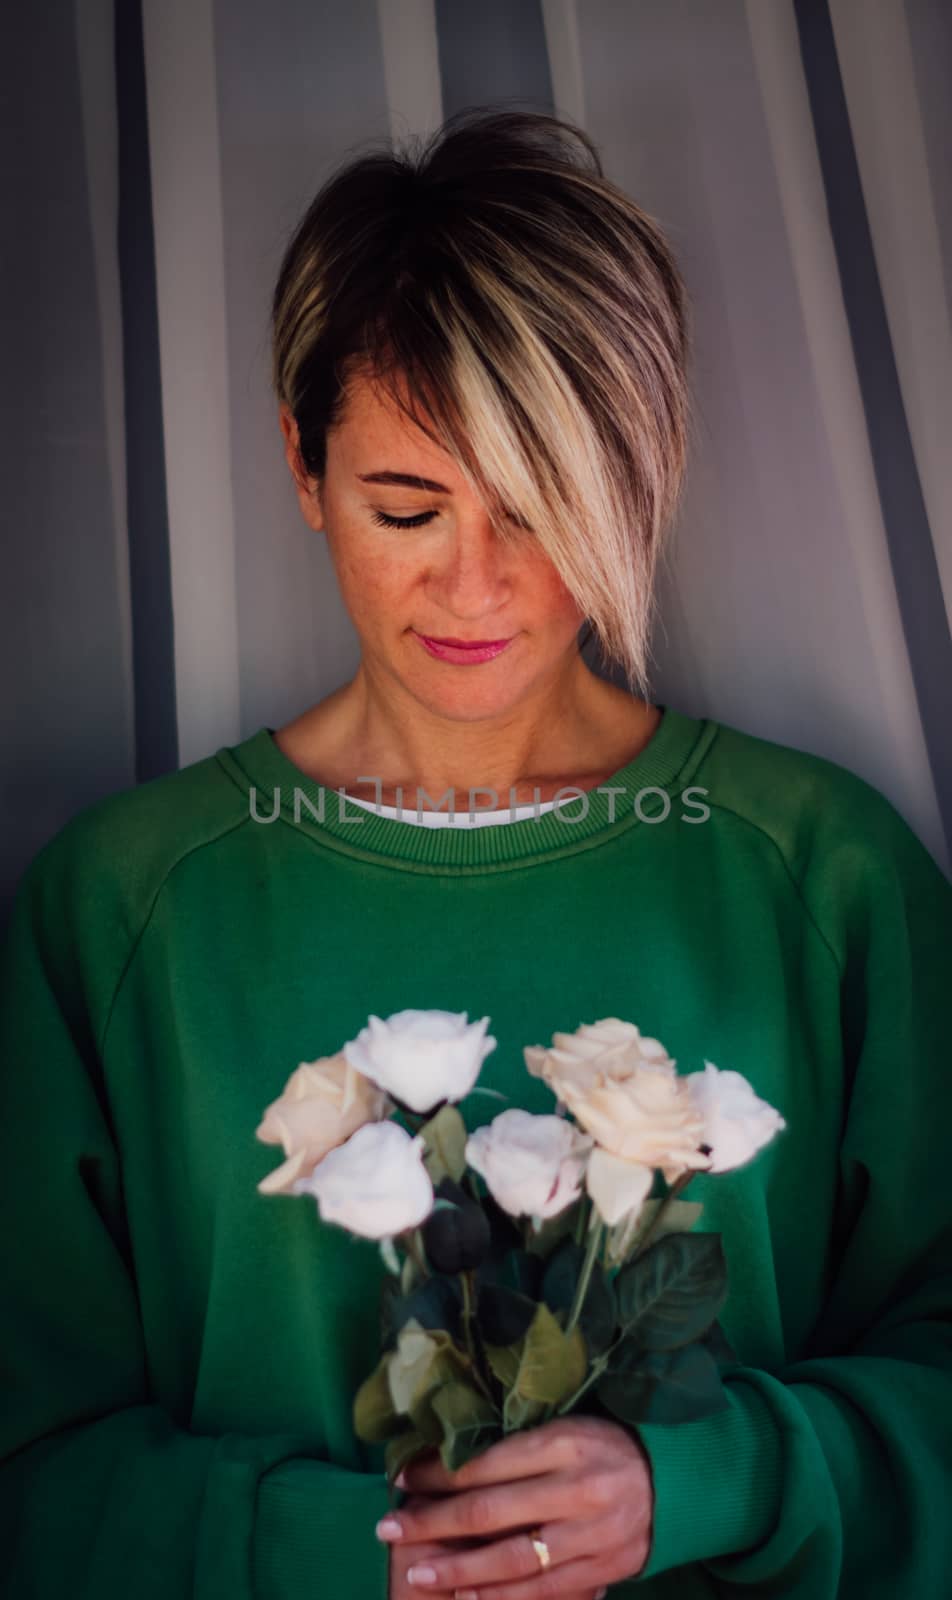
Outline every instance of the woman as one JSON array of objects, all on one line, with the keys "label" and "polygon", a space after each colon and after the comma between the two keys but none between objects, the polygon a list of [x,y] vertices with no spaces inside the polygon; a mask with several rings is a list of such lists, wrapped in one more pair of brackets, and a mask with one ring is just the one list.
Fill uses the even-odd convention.
[{"label": "woman", "polygon": [[[9,1244],[3,1484],[8,1592],[282,1600],[305,1592],[401,1600],[424,1591],[501,1600],[641,1594],[934,1599],[952,1566],[947,1500],[952,1449],[952,1253],[945,1145],[952,1095],[943,1022],[952,938],[952,889],[886,798],[842,767],[650,701],[646,684],[652,579],[685,464],[686,347],[683,287],[660,229],[605,178],[586,136],[548,117],[480,112],[453,119],[421,153],[358,159],[322,189],[289,243],[274,296],[274,377],[285,447],[303,514],[328,548],[362,651],[354,679],[291,721],[81,812],[33,860],[20,887],[3,959],[4,1176],[19,1208]],[[270,1157],[253,1132],[296,1061],[335,1053],[367,1020],[408,1006],[489,1015],[496,1044],[480,1080],[531,1111],[553,1110],[542,1080],[526,1074],[522,1046],[605,1016],[634,1020],[692,1071],[706,1058],[741,1072],[786,1119],[786,1132],[743,1169],[691,1185],[730,1262],[731,1290],[721,1321],[737,1354],[724,1411],[672,1427],[575,1415],[505,1439],[451,1478],[432,1457],[407,1469],[405,1502],[389,1518],[381,1452],[353,1435],[352,1396],[377,1359],[378,1250],[322,1222],[302,1196],[259,1194]],[[592,673],[577,642],[584,619],[627,688]],[[465,1101],[469,1128],[486,1119],[485,1102]]]}]

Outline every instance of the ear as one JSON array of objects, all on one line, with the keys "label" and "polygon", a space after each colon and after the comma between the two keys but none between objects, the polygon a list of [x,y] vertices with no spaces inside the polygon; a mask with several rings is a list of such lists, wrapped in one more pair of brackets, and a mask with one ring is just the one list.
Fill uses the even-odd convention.
[{"label": "ear", "polygon": [[317,532],[324,531],[324,519],[321,500],[319,479],[307,473],[301,456],[298,425],[288,405],[283,401],[279,408],[279,420],[285,443],[285,456],[294,481],[301,510],[308,524]]}]

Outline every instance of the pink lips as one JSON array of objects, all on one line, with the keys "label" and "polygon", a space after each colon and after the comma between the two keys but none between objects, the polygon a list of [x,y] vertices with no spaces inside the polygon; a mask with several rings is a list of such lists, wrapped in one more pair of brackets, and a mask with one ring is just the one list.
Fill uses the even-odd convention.
[{"label": "pink lips", "polygon": [[431,655],[443,660],[467,665],[490,660],[501,653],[512,642],[511,638],[493,641],[478,641],[469,643],[445,639],[436,639],[417,634],[418,638]]}]

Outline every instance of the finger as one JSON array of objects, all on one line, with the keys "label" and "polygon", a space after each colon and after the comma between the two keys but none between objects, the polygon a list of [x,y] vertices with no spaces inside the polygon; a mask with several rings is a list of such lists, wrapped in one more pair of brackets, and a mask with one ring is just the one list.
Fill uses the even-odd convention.
[{"label": "finger", "polygon": [[428,1562],[432,1558],[441,1557],[461,1547],[454,1543],[421,1541],[408,1544],[402,1549],[399,1544],[391,1546],[389,1551],[388,1590],[390,1600],[420,1600],[420,1590],[410,1586],[407,1577],[408,1568]]},{"label": "finger", "polygon": [[[424,1589],[434,1593],[508,1583],[539,1576],[544,1570],[551,1581],[555,1572],[570,1561],[574,1567],[583,1558],[588,1558],[588,1588],[598,1587],[599,1572],[592,1570],[593,1557],[603,1564],[625,1539],[625,1522],[614,1512],[603,1517],[579,1522],[556,1522],[543,1525],[537,1536],[543,1540],[549,1552],[549,1564],[544,1568],[528,1532],[521,1532],[484,1543],[469,1551],[447,1551],[445,1546],[431,1557],[415,1559],[407,1572],[408,1580],[420,1592]],[[574,1591],[582,1587],[576,1581]]]},{"label": "finger", "polygon": [[[393,1547],[389,1552],[386,1592],[389,1600],[418,1600],[419,1592],[410,1586],[407,1577],[407,1568],[415,1561],[420,1562],[439,1553],[444,1553],[446,1547],[438,1544],[423,1544],[409,1547],[405,1552]],[[443,1600],[449,1600],[444,1595]]]},{"label": "finger", "polygon": [[[612,1583],[620,1580],[628,1572],[607,1570],[601,1579],[593,1578],[591,1560],[584,1559],[568,1563],[554,1571],[527,1579],[486,1586],[478,1589],[465,1588],[457,1591],[456,1600],[589,1600]],[[414,1598],[425,1591],[411,1587],[409,1592]]]},{"label": "finger", "polygon": [[386,1541],[479,1537],[509,1529],[530,1526],[573,1516],[578,1512],[579,1480],[574,1474],[550,1473],[538,1480],[528,1479],[517,1486],[512,1483],[483,1486],[438,1498],[434,1497],[422,1506],[411,1502],[397,1511],[388,1513],[377,1526],[377,1536]]},{"label": "finger", "polygon": [[443,1540],[424,1535],[421,1539],[407,1532],[398,1537],[389,1536],[382,1531],[382,1523],[397,1524],[406,1529],[410,1529],[410,1514],[416,1515],[442,1503],[440,1497],[419,1495],[407,1498],[397,1510],[387,1512],[377,1525],[376,1532],[379,1540],[390,1545],[393,1550],[405,1549],[409,1546],[425,1545],[435,1551],[466,1549],[477,1546],[482,1541],[476,1536],[456,1537],[448,1544]]},{"label": "finger", "polygon": [[572,1425],[573,1419],[557,1419],[511,1435],[493,1444],[452,1472],[444,1466],[438,1452],[414,1459],[403,1470],[403,1483],[408,1491],[431,1493],[453,1491],[489,1483],[534,1476],[581,1464],[585,1441],[584,1431]]}]

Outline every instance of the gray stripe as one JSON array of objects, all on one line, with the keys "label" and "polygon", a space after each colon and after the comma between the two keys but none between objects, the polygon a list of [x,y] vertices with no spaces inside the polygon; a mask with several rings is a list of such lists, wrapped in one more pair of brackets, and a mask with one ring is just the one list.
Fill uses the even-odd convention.
[{"label": "gray stripe", "polygon": [[859,381],[896,590],[942,824],[952,852],[952,740],[949,736],[949,693],[952,682],[952,645],[935,550],[907,421],[872,242],[827,0],[795,0],[795,11],[834,244]]},{"label": "gray stripe", "polygon": [[444,114],[445,118],[465,107],[506,101],[506,109],[530,109],[551,113],[553,109],[553,94],[540,0],[478,0],[474,5],[457,0],[436,0],[435,7]]},{"label": "gray stripe", "polygon": [[94,76],[104,60],[110,96],[113,22],[103,7],[92,7],[79,36],[77,8],[70,0],[48,0],[47,5],[7,7],[0,64],[4,138],[0,142],[0,185],[4,198],[4,247],[0,254],[0,371],[2,503],[0,507],[0,673],[3,679],[4,760],[0,764],[0,922],[6,917],[20,875],[32,857],[79,809],[132,783],[124,630],[117,564],[117,531],[109,449],[110,346],[102,325],[113,313],[109,282],[98,280],[96,246],[103,194],[86,162],[111,158],[109,113],[100,103],[87,127],[78,65],[82,58]]},{"label": "gray stripe", "polygon": [[173,619],[161,394],[155,266],[142,27],[141,0],[116,6],[116,80],[119,150],[119,196],[118,249],[122,306],[129,547],[137,783],[178,768]]}]

